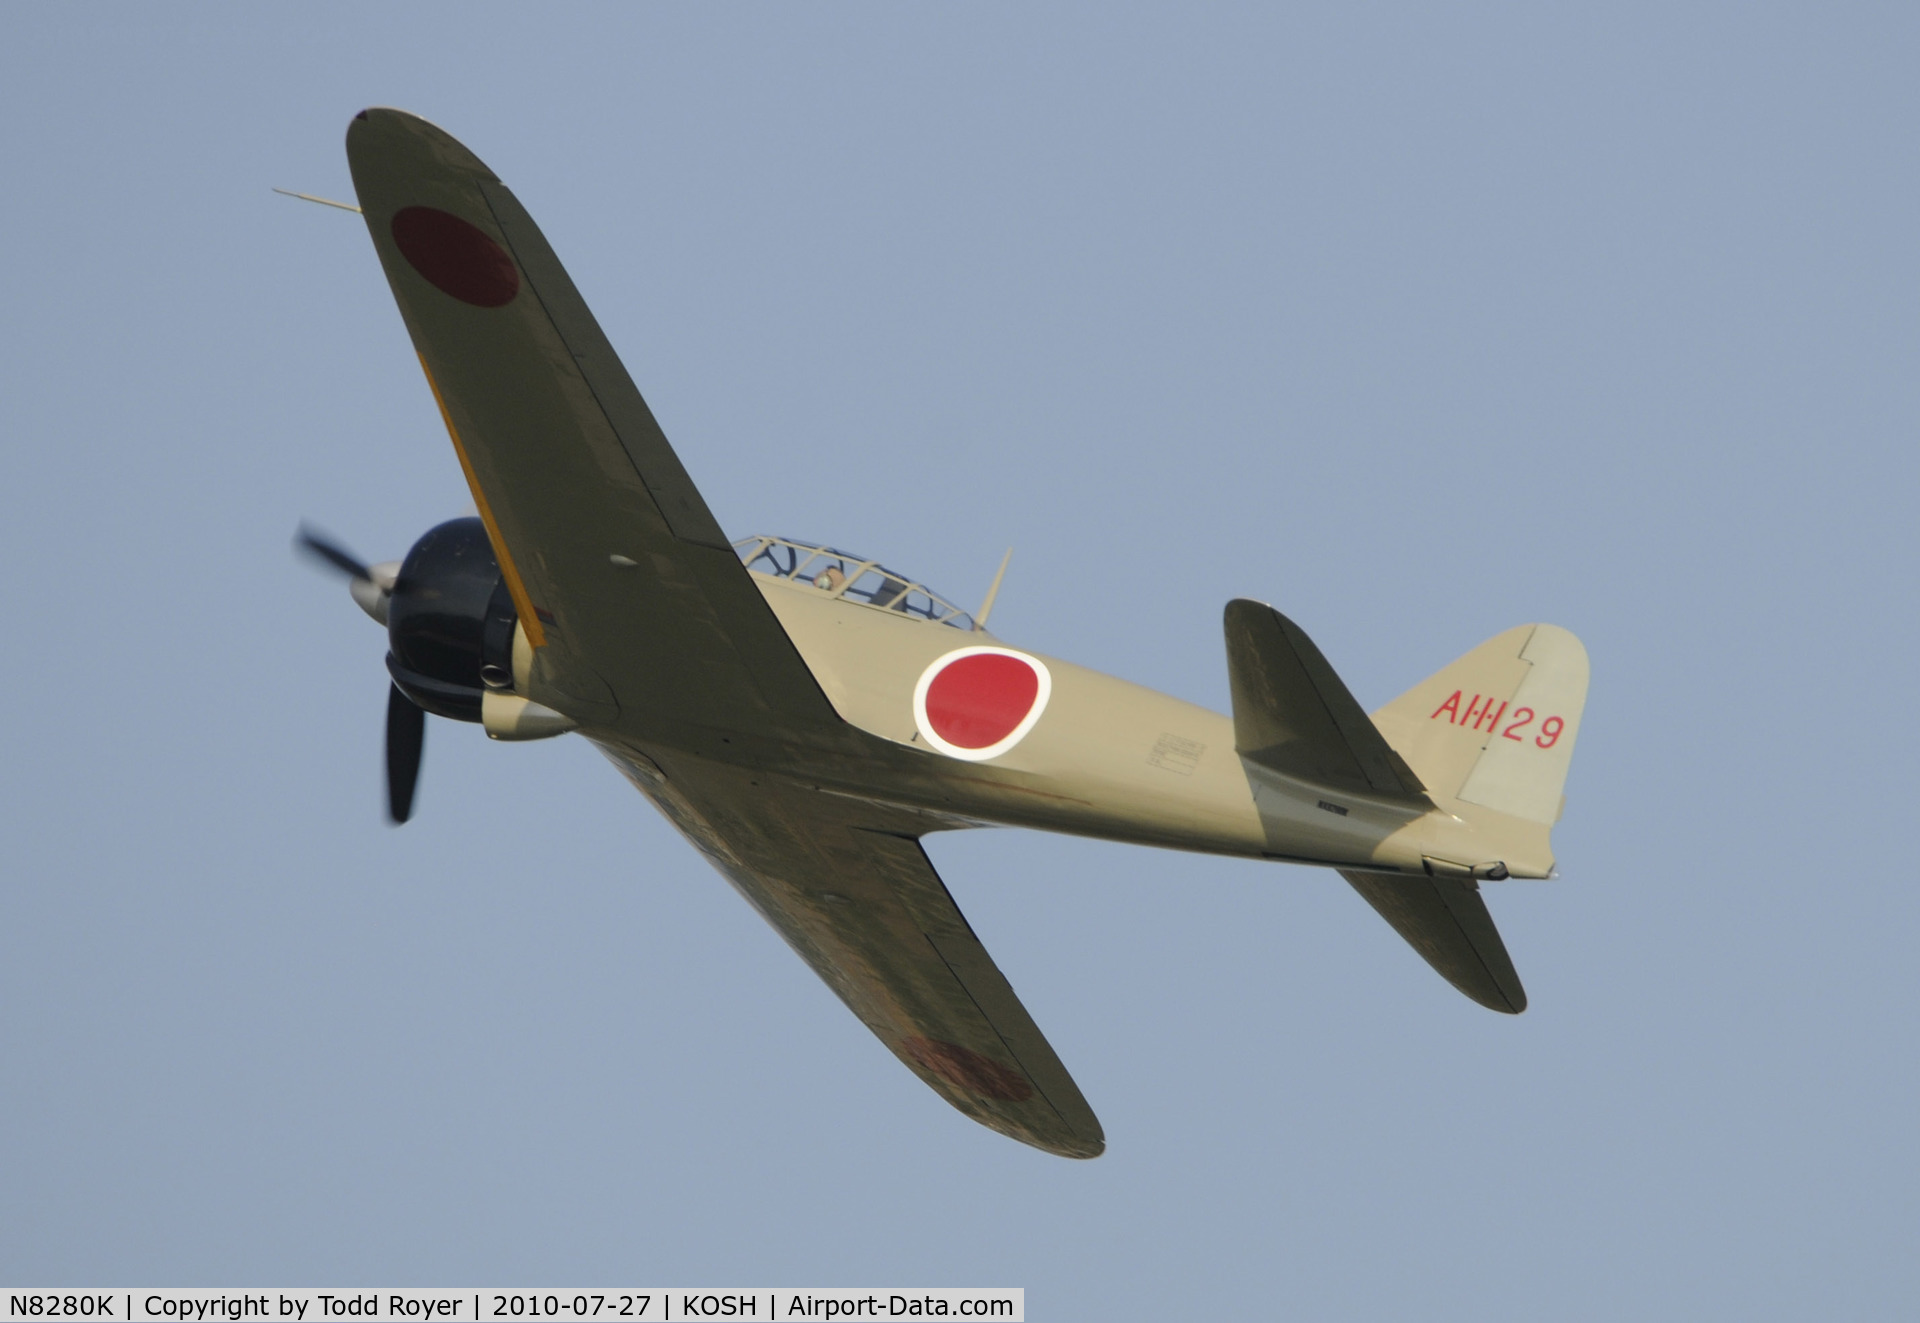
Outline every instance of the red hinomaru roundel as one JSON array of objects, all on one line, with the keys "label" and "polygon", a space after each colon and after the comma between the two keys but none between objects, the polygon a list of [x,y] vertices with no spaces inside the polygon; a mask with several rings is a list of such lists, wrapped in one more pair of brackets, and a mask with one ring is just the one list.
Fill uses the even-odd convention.
[{"label": "red hinomaru roundel", "polygon": [[444,293],[463,302],[483,308],[502,307],[514,299],[521,283],[515,264],[503,248],[477,226],[449,213],[426,206],[407,206],[394,213],[389,228],[400,253],[421,276]]},{"label": "red hinomaru roundel", "polygon": [[920,676],[914,692],[914,715],[920,735],[935,750],[958,759],[984,762],[1015,747],[1040,719],[1050,697],[1051,676],[1043,662],[1023,653],[996,646],[975,646],[953,650],[934,661]]}]

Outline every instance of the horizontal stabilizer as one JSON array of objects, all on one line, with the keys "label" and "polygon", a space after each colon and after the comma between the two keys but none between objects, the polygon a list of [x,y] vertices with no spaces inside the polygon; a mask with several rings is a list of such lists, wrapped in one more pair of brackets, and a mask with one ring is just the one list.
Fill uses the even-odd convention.
[{"label": "horizontal stabilizer", "polygon": [[1289,619],[1266,604],[1238,598],[1226,605],[1225,626],[1237,751],[1244,757],[1272,770],[1316,785],[1412,802],[1422,809],[1431,808],[1418,778],[1388,743],[1309,637]]},{"label": "horizontal stabilizer", "polygon": [[1340,870],[1352,886],[1446,980],[1479,1005],[1516,1015],[1527,1007],[1526,994],[1476,883],[1469,877],[1427,877]]}]

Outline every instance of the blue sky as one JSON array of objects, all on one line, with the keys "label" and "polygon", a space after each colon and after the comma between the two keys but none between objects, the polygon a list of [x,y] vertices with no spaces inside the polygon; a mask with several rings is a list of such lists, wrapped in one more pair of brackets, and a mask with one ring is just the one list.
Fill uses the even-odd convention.
[{"label": "blue sky", "polygon": [[[1618,5],[1597,11],[1381,5],[1282,6],[15,8],[0,53],[8,205],[0,215],[0,520],[12,675],[0,774],[0,1277],[19,1284],[1019,1284],[1035,1319],[1207,1317],[1584,1319],[1898,1317],[1915,1294],[1916,892],[1905,871],[1915,790],[1916,183],[1916,19],[1904,6]],[[475,728],[433,723],[416,821],[392,831],[380,819],[381,636],[287,541],[307,517],[379,560],[468,500],[360,221],[268,190],[348,195],[343,129],[364,104],[403,105],[444,125],[490,162],[543,224],[727,530],[815,537],[881,557],[969,604],[1016,547],[993,623],[1005,639],[1225,709],[1221,605],[1253,595],[1300,621],[1369,706],[1514,623],[1549,619],[1586,640],[1595,678],[1556,844],[1563,880],[1488,888],[1533,1005],[1516,1021],[1450,991],[1332,874],[998,830],[935,838],[934,861],[1105,1122],[1109,1154],[1068,1164],[967,1123],[901,1069],[674,832],[581,741],[490,747]]]}]

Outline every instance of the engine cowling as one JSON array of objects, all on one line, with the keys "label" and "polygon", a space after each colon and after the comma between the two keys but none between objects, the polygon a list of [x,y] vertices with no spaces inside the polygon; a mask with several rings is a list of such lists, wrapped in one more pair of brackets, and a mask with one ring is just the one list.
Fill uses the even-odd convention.
[{"label": "engine cowling", "polygon": [[444,522],[419,539],[402,562],[370,565],[327,536],[303,524],[294,544],[348,579],[353,600],[389,633],[386,762],[389,819],[397,825],[410,819],[421,761],[427,713],[481,725],[492,740],[546,739],[577,728],[574,719],[514,691],[534,684],[534,656],[481,519],[471,517]]},{"label": "engine cowling", "polygon": [[497,564],[482,520],[469,517],[447,521],[426,532],[412,547],[402,563],[387,607],[390,651],[386,663],[396,686],[425,711],[458,721],[482,722],[485,694],[510,692],[514,684],[512,654],[518,614]]}]

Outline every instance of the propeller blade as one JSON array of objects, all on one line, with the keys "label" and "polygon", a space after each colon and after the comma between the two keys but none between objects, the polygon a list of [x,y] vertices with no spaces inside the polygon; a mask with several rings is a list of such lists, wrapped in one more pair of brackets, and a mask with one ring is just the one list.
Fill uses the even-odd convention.
[{"label": "propeller blade", "polygon": [[303,523],[295,540],[295,545],[346,574],[352,579],[371,580],[372,576],[370,568],[339,545],[310,526]]},{"label": "propeller blade", "polygon": [[390,686],[386,728],[386,764],[389,816],[394,825],[405,823],[410,816],[422,755],[426,714],[395,686]]}]

